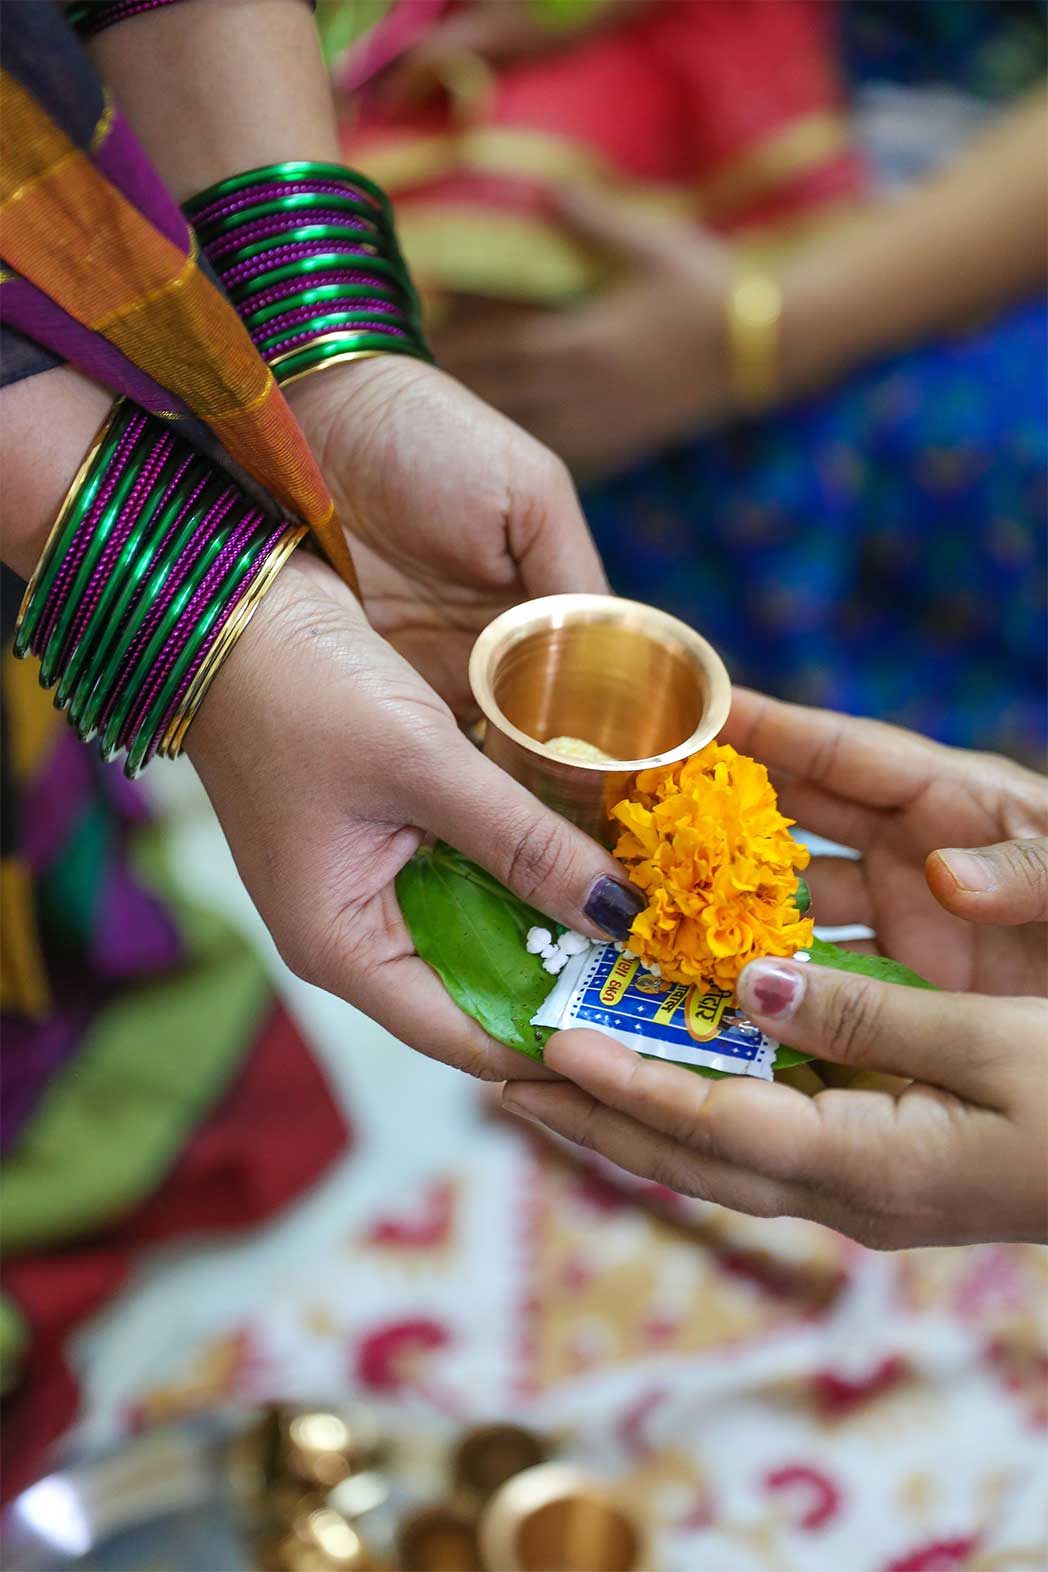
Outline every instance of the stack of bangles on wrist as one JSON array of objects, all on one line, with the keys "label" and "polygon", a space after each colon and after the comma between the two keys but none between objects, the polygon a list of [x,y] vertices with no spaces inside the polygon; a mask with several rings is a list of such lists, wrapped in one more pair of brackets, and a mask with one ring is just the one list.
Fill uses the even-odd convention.
[{"label": "stack of bangles on wrist", "polygon": [[420,304],[398,247],[388,197],[366,177],[337,165],[311,162],[289,162],[262,167],[215,184],[190,201],[185,209],[207,258],[243,320],[259,352],[281,385],[336,362],[390,353],[433,360],[422,332]]},{"label": "stack of bangles on wrist", "polygon": [[100,734],[103,759],[126,749],[125,772],[133,778],[155,753],[177,756],[201,699],[278,572],[307,531],[303,527],[267,517],[227,475],[157,418],[122,400],[116,404],[73,482],[23,600],[16,629],[15,654],[40,657],[42,687],[57,687],[55,706],[66,711],[83,741]]}]

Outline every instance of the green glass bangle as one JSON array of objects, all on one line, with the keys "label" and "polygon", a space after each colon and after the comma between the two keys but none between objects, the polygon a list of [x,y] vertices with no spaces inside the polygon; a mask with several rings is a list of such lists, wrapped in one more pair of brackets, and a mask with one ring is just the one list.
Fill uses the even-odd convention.
[{"label": "green glass bangle", "polygon": [[289,244],[313,241],[330,240],[334,246],[343,241],[367,248],[364,257],[379,256],[389,259],[387,253],[380,245],[380,237],[366,238],[360,232],[344,226],[322,224],[290,229],[281,234],[247,244],[225,257],[222,264],[223,270],[258,257]]},{"label": "green glass bangle", "polygon": [[[124,619],[133,605],[140,587],[152,568],[160,544],[187,502],[205,467],[202,458],[189,467],[156,520],[150,540],[143,544],[141,552],[127,566],[111,616],[109,630],[92,654],[70,705],[70,716],[84,742],[94,736],[99,712],[103,708],[118,666],[123,644]],[[142,624],[140,615],[130,636]]]},{"label": "green glass bangle", "polygon": [[235,506],[226,516],[226,520],[210,539],[176,594],[158,621],[125,684],[118,701],[103,733],[101,752],[103,760],[110,761],[118,750],[118,738],[128,715],[138,701],[142,682],[156,661],[186,605],[228,540],[240,514]]},{"label": "green glass bangle", "polygon": [[[229,483],[216,475],[206,483],[178,533],[159,560],[144,587],[138,604],[133,607],[128,621],[100,673],[99,684],[104,707],[130,648],[156,599],[203,517]],[[140,656],[134,671],[127,674],[128,688],[135,688],[141,660]],[[92,726],[92,735],[97,726],[96,717]]]},{"label": "green glass bangle", "polygon": [[138,774],[155,731],[171,703],[184,676],[219,615],[227,606],[231,594],[243,575],[250,570],[272,533],[272,522],[268,521],[245,546],[216,590],[214,598],[202,616],[132,740],[128,750],[125,771],[130,777]]},{"label": "green glass bangle", "polygon": [[81,561],[65,595],[64,602],[41,654],[40,683],[44,688],[51,688],[59,677],[58,666],[70,628],[76,616],[81,600],[108,539],[126,503],[128,495],[138,478],[141,464],[151,445],[146,427],[133,447],[124,470],[92,533]]},{"label": "green glass bangle", "polygon": [[[308,331],[315,337],[347,324],[370,325],[383,323],[387,320],[374,311],[346,311],[333,313],[295,324],[259,342],[258,346],[265,359],[266,352],[289,338],[299,338]],[[403,319],[392,325],[403,327]],[[310,347],[306,342],[298,347],[305,348]]]},{"label": "green glass bangle", "polygon": [[77,529],[94,502],[125,428],[121,409],[110,416],[109,429],[74,495],[67,499],[68,512],[63,522],[60,515],[58,522],[61,526],[45,548],[45,560],[38,568],[31,586],[31,593],[17,629],[14,647],[16,655],[22,658],[26,654],[62,561]]},{"label": "green glass bangle", "polygon": [[274,284],[301,277],[305,282],[312,273],[328,271],[336,267],[345,268],[354,272],[375,273],[392,279],[414,298],[414,291],[408,280],[403,264],[396,265],[384,257],[365,255],[353,255],[336,252],[325,252],[269,270],[260,277],[230,289],[230,298],[238,307]]},{"label": "green glass bangle", "polygon": [[344,300],[377,298],[396,303],[400,297],[399,291],[385,283],[351,285],[327,284],[300,291],[253,313],[245,313],[243,320],[249,331],[263,326],[267,322],[289,311],[308,305],[324,306],[327,302],[340,302]]},{"label": "green glass bangle", "polygon": [[432,362],[432,357],[411,339],[400,340],[384,335],[340,335],[326,343],[307,346],[279,358],[271,364],[271,369],[281,385],[293,377],[324,365],[326,361],[336,359],[348,353],[358,354],[364,352],[401,354]]},{"label": "green glass bangle", "polygon": [[79,677],[90,653],[98,647],[100,641],[106,644],[106,628],[112,628],[111,611],[122,587],[126,584],[131,567],[140,552],[166,492],[182,460],[174,446],[154,479],[151,491],[113,564],[96,604],[83,629],[79,640],[66,661],[56,694],[56,705],[62,709],[67,708],[78,689]]},{"label": "green glass bangle", "polygon": [[184,204],[184,211],[191,216],[225,195],[234,194],[248,186],[261,183],[266,180],[295,182],[310,177],[342,181],[357,187],[366,192],[384,212],[391,213],[391,205],[387,194],[369,178],[345,166],[331,163],[306,161],[289,161],[260,167],[228,178],[211,186]]},{"label": "green glass bangle", "polygon": [[285,213],[297,223],[308,222],[308,215],[311,210],[346,212],[364,219],[379,233],[391,239],[394,232],[383,213],[377,211],[373,205],[357,201],[351,198],[319,193],[291,193],[286,198],[260,202],[199,227],[198,234],[203,243],[209,244],[216,239],[260,218]]}]

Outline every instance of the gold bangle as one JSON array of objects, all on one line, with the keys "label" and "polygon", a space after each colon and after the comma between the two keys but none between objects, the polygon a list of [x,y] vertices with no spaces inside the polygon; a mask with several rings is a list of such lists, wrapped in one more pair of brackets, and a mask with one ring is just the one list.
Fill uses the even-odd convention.
[{"label": "gold bangle", "polygon": [[329,357],[313,366],[304,369],[280,381],[281,391],[298,382],[330,367],[350,361],[381,357],[389,353],[384,350],[369,349],[348,351]]},{"label": "gold bangle", "polygon": [[244,632],[280,570],[309,531],[303,526],[291,526],[278,543],[219,635],[193,680],[167,727],[157,750],[161,757],[176,758],[182,750],[186,734],[208,689],[238,640]]},{"label": "gold bangle", "polygon": [[737,407],[746,412],[760,411],[772,404],[780,391],[783,294],[778,281],[769,273],[749,269],[739,276],[729,292],[727,303],[727,328],[732,380]]}]

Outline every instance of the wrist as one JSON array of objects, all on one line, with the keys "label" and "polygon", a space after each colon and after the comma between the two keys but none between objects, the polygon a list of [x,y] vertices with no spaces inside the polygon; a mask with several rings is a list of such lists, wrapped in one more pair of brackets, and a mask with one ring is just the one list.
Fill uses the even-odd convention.
[{"label": "wrist", "polygon": [[357,601],[325,563],[306,552],[296,552],[276,578],[252,620],[212,682],[187,735],[184,749],[207,787],[214,769],[232,764],[238,770],[252,767],[252,738],[266,751],[265,714],[272,710],[273,684],[282,682],[281,663],[292,641],[299,638],[322,639],[328,627],[353,628],[363,636],[371,632]]},{"label": "wrist", "polygon": [[783,300],[782,323],[782,386],[789,397],[803,396],[827,384],[879,350],[877,303],[874,291],[865,289],[848,252],[828,238],[811,243],[789,260],[780,275]]},{"label": "wrist", "polygon": [[3,389],[3,419],[0,423],[0,469],[3,475],[3,562],[28,581],[42,554],[63,501],[98,430],[112,409],[113,394],[70,367],[55,367]]}]

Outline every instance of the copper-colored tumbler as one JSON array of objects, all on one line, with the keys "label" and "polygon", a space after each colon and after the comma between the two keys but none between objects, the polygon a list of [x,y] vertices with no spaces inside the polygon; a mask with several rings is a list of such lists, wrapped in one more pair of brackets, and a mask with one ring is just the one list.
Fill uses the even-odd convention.
[{"label": "copper-colored tumbler", "polygon": [[645,1525],[616,1498],[612,1487],[567,1464],[547,1464],[525,1471],[506,1483],[493,1497],[480,1520],[480,1543],[485,1566],[496,1572],[649,1572],[651,1561]]},{"label": "copper-colored tumbler", "polygon": [[[684,759],[716,737],[730,709],[730,681],[723,662],[709,643],[683,622],[650,606],[616,597],[567,593],[526,602],[500,615],[481,633],[472,651],[469,673],[473,694],[486,720],[484,753],[551,807],[607,845],[615,836],[608,814],[635,771]],[[579,739],[608,754],[609,763],[565,759],[546,745],[561,736]]]}]

